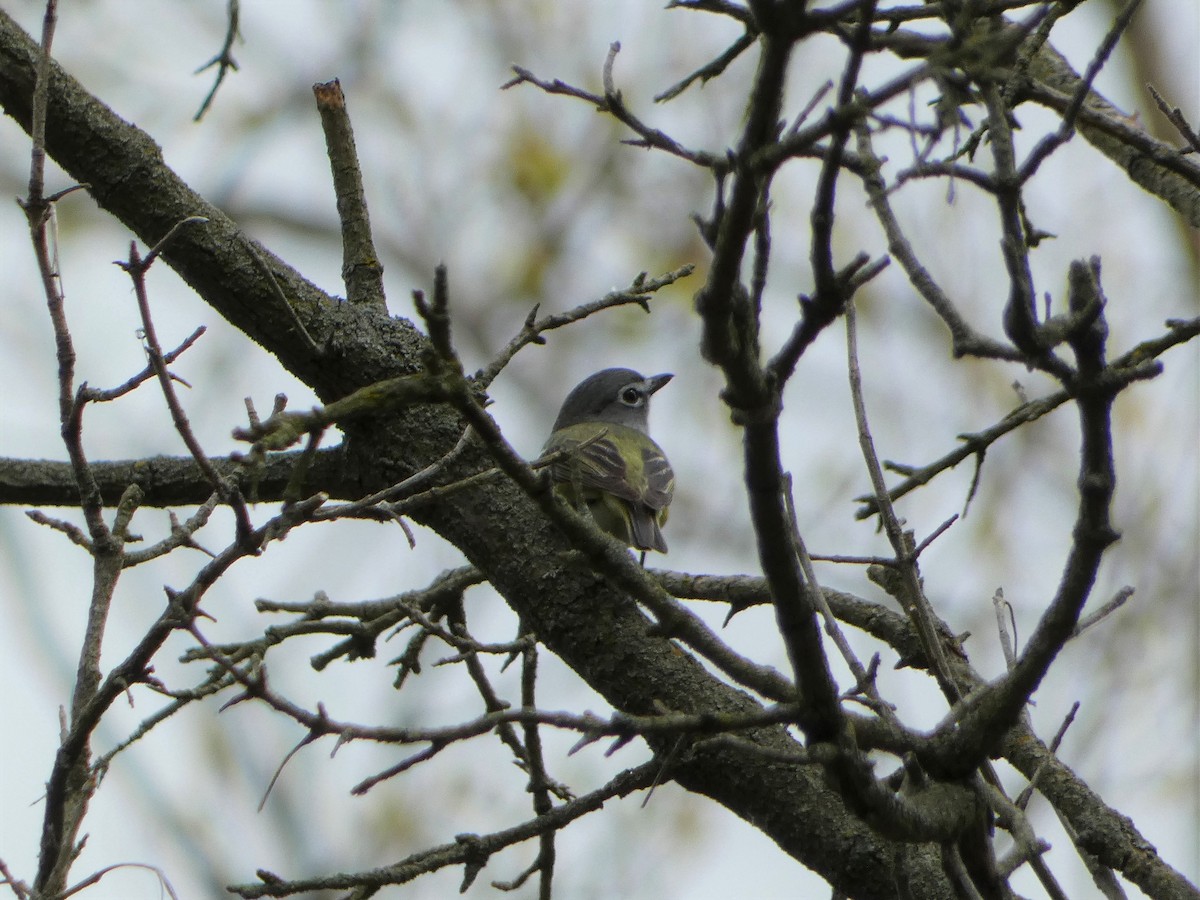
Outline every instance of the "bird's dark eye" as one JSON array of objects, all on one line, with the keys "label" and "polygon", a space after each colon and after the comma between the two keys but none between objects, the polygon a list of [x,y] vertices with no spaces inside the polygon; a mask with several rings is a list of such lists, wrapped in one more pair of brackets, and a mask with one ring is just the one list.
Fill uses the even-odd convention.
[{"label": "bird's dark eye", "polygon": [[640,404],[642,400],[642,393],[637,387],[627,387],[620,392],[620,401],[629,406],[636,406]]}]

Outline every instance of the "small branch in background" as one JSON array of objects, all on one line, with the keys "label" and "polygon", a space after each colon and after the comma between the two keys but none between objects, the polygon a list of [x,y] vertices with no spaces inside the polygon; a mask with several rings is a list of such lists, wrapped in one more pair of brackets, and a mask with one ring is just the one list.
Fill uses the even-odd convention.
[{"label": "small branch in background", "polygon": [[53,234],[46,227],[53,224],[54,200],[44,195],[46,121],[48,113],[52,42],[57,22],[57,0],[47,0],[43,22],[43,30],[33,97],[30,134],[32,139],[30,171],[27,197],[19,202],[28,217],[31,238],[54,335],[58,370],[58,398],[60,427],[79,493],[81,510],[93,542],[99,545],[106,543],[110,536],[101,514],[103,504],[82,444],[82,419],[84,402],[74,386],[76,354],[65,310],[65,293],[58,264],[57,247],[51,247]]},{"label": "small branch in background", "polygon": [[852,300],[845,308],[848,370],[851,392],[861,451],[879,511],[882,527],[895,555],[892,580],[896,581],[896,595],[918,634],[932,673],[947,699],[953,703],[960,698],[960,690],[951,674],[940,634],[948,630],[934,612],[925,595],[918,567],[912,536],[904,531],[887,494],[887,490],[869,426],[862,389],[862,376],[858,361],[856,312]]},{"label": "small branch in background", "polygon": [[[888,461],[884,462],[885,467],[906,477],[888,492],[887,496],[894,502],[970,457],[975,456],[981,461],[987,449],[1000,438],[1060,407],[1072,399],[1072,392],[1064,389],[1041,398],[1025,402],[995,424],[981,431],[958,435],[960,446],[934,461],[919,468]],[[1101,376],[1101,380],[1114,389],[1133,381],[1154,377],[1162,367],[1154,359],[1167,350],[1191,340],[1200,334],[1200,317],[1189,320],[1171,320],[1167,322],[1168,332],[1161,336],[1140,343],[1112,362]],[[861,520],[878,513],[878,505],[874,494],[855,498],[864,505],[856,511],[855,518]]]},{"label": "small branch in background", "polygon": [[[1006,878],[1027,862],[1033,863],[1051,848],[1047,842],[1037,838],[1023,809],[1007,798],[1001,790],[989,784],[981,783],[981,788],[996,818],[996,823],[1013,835],[1014,846],[1005,857],[997,861],[997,867],[1002,877]],[[1052,886],[1049,895],[1057,899],[1066,900],[1066,896],[1055,880],[1048,883]]]},{"label": "small branch in background", "polygon": [[[472,431],[467,427],[453,448],[439,459],[398,483],[378,492],[348,503],[324,507],[316,517],[317,521],[366,515],[385,504],[394,504],[412,497],[428,488],[431,482],[448,469],[469,447]],[[470,479],[477,479],[479,476],[470,476],[442,487],[446,492]],[[388,510],[387,514],[389,518],[396,515],[395,510]]]},{"label": "small branch in background", "polygon": [[638,135],[638,139],[624,141],[627,145],[661,150],[699,166],[720,172],[725,170],[727,162],[724,156],[703,151],[692,150],[679,143],[665,133],[644,123],[628,109],[612,81],[612,66],[620,44],[612,44],[604,66],[606,94],[602,96],[568,84],[558,79],[547,81],[540,79],[527,69],[520,66],[511,67],[516,76],[502,85],[501,89],[506,90],[521,84],[532,84],[548,94],[567,96],[583,100],[595,106],[597,111],[611,115]]},{"label": "small branch in background", "polygon": [[237,71],[239,67],[232,55],[232,46],[240,36],[239,28],[240,14],[240,0],[227,0],[227,29],[222,47],[216,56],[196,70],[193,74],[199,74],[215,65],[218,69],[214,84],[194,117],[192,121],[199,122],[211,106],[219,89],[230,70]]},{"label": "small branch in background", "polygon": [[164,870],[156,866],[142,863],[128,862],[115,864],[103,867],[82,880],[65,889],[59,896],[63,900],[99,883],[105,876],[113,872],[125,869],[134,869],[152,872],[156,875],[160,888],[173,900],[180,899]]},{"label": "small branch in background", "polygon": [[1129,585],[1120,589],[1115,596],[1094,612],[1081,618],[1072,632],[1071,637],[1076,638],[1089,628],[1096,624],[1125,604],[1134,594],[1134,588]]},{"label": "small branch in background", "polygon": [[432,349],[425,360],[426,367],[433,372],[440,372],[442,364],[451,364],[451,368],[458,373],[462,368],[453,354],[449,308],[448,269],[443,263],[435,267],[433,299],[428,301],[423,291],[417,290],[412,293],[415,308],[424,321]]},{"label": "small branch in background", "polygon": [[[832,242],[835,217],[834,203],[837,179],[841,173],[841,163],[846,145],[858,116],[844,114],[835,120],[818,179],[810,219],[812,235],[810,255],[815,283],[815,296],[806,304],[802,304],[804,321],[813,320],[809,330],[819,331],[822,323],[832,322],[843,310],[846,300],[844,280],[835,274]],[[852,37],[845,67],[838,87],[837,108],[849,111],[856,92],[863,61],[870,47],[871,22],[876,4],[874,0],[868,0],[860,12],[861,18]]]},{"label": "small branch in background", "polygon": [[856,128],[858,154],[867,167],[862,180],[870,200],[870,204],[887,236],[889,253],[898,260],[913,287],[942,320],[950,332],[954,357],[969,355],[1001,359],[1020,360],[1020,354],[1015,349],[977,333],[962,316],[946,291],[938,284],[929,271],[919,260],[891,205],[885,181],[881,173],[883,161],[874,153],[870,130],[863,121]]},{"label": "small branch in background", "polygon": [[[205,216],[188,216],[177,222],[168,231],[147,253],[140,261],[140,265],[143,270],[147,270],[157,259],[174,239],[178,237],[182,230],[191,226],[205,224],[211,221]],[[118,264],[124,269],[124,265]]]},{"label": "small branch in background", "polygon": [[791,486],[791,475],[786,477],[787,489],[785,495],[787,504],[791,535],[805,579],[805,586],[814,607],[818,610],[823,622],[825,634],[831,638],[855,679],[855,687],[852,694],[866,697],[866,705],[895,729],[902,727],[895,713],[895,706],[884,699],[878,692],[875,675],[878,665],[877,656],[869,670],[860,661],[840,628],[816,576],[815,570],[797,525]]},{"label": "small branch in background", "polygon": [[[1049,757],[1038,767],[1030,778],[1027,786],[1023,789],[1014,802],[1017,807],[1022,810],[1026,809],[1039,780],[1046,768],[1049,761]],[[1080,707],[1080,703],[1075,701],[1060,726],[1049,746],[1048,751],[1051,758],[1056,754],[1066,732],[1073,722]]]},{"label": "small branch in background", "polygon": [[1018,646],[1016,623],[1012,604],[1005,600],[1003,588],[997,588],[992,600],[1001,647],[1005,660],[1007,670],[1011,670],[1015,664]]},{"label": "small branch in background", "polygon": [[997,85],[984,85],[983,96],[987,111],[988,141],[995,169],[993,194],[1000,217],[1002,233],[1000,245],[1009,280],[1008,298],[1002,318],[1005,334],[1022,353],[1026,364],[1045,368],[1061,379],[1071,376],[1069,367],[1043,346],[1039,338],[1039,324],[1036,306],[1036,294],[1028,252],[1030,244],[1026,218],[1023,214],[1022,182],[1017,171],[1010,107],[1003,99]]},{"label": "small branch in background", "polygon": [[57,22],[57,0],[47,0],[44,15],[36,82],[33,97],[30,134],[32,141],[30,175],[26,203],[27,213],[31,207],[40,224],[50,210],[43,206],[45,163],[46,156],[45,137],[50,81],[52,44]]},{"label": "small branch in background", "polygon": [[1181,152],[1200,153],[1200,135],[1188,122],[1179,107],[1171,107],[1156,88],[1151,83],[1146,86],[1158,107],[1176,129],[1186,142],[1188,149]]},{"label": "small branch in background", "polygon": [[[90,388],[83,392],[84,399],[89,402],[109,402],[117,399],[131,392],[142,384],[156,376],[156,370],[152,364],[147,363],[146,367],[139,373],[116,387],[105,390]],[[173,350],[163,355],[163,362],[168,365],[174,362],[200,338],[207,330],[207,326],[200,325],[184,341]],[[172,379],[177,377],[172,374]]]},{"label": "small branch in background", "polygon": [[692,274],[695,266],[689,264],[651,279],[641,272],[628,288],[611,292],[597,300],[582,304],[566,312],[537,318],[539,307],[535,306],[526,318],[522,328],[486,367],[477,371],[471,380],[485,390],[517,353],[527,345],[545,343],[544,333],[582,320],[602,310],[629,305],[638,305],[649,314],[651,295]]},{"label": "small branch in background", "polygon": [[78,852],[76,840],[97,785],[87,777],[90,763],[90,738],[97,724],[87,714],[98,696],[101,679],[101,650],[113,596],[120,573],[129,522],[140,500],[140,491],[132,486],[124,488],[112,529],[104,522],[101,494],[87,460],[82,441],[83,391],[74,388],[76,355],[66,313],[56,247],[51,248],[54,200],[44,196],[46,137],[51,69],[51,48],[57,21],[57,2],[48,0],[44,12],[42,38],[33,93],[31,132],[32,142],[28,196],[20,203],[26,215],[54,337],[58,371],[58,398],[60,430],[70,461],[88,536],[65,524],[46,519],[78,542],[82,539],[93,559],[93,579],[86,623],[77,658],[69,715],[64,711],[60,740],[46,785],[42,831],[32,895],[57,897],[67,890],[67,879]]},{"label": "small branch in background", "polygon": [[[801,356],[824,329],[836,319],[836,314],[831,317],[822,312],[814,312],[814,299],[802,295],[799,299],[802,315],[788,338],[767,365],[767,369],[777,384],[782,385],[790,379]],[[844,304],[849,302],[858,289],[884,270],[890,263],[889,257],[882,257],[872,263],[866,253],[860,253],[833,276],[836,283],[836,289]]]},{"label": "small branch in background", "polygon": [[200,546],[192,536],[206,525],[220,501],[220,495],[214,492],[184,523],[180,523],[174,511],[169,512],[171,531],[168,537],[144,549],[134,552],[126,552],[123,561],[124,567],[129,568],[163,556],[180,547],[186,547],[197,550],[214,559],[214,554]]},{"label": "small branch in background", "polygon": [[382,311],[386,311],[386,300],[383,282],[383,266],[374,245],[361,171],[352,128],[340,82],[336,80],[315,84],[312,88],[323,127],[336,197],[336,203],[341,229],[343,252],[342,276],[350,303],[373,306]]},{"label": "small branch in background", "polygon": [[[1197,200],[1197,191],[1200,187],[1200,164],[1190,155],[1180,154],[1175,147],[1154,137],[1093,90],[1076,116],[1080,135],[1116,165],[1130,180],[1166,202],[1193,227],[1200,227],[1200,204]],[[1062,55],[1047,44],[1031,60],[1031,76],[1021,90],[1028,99],[1064,114],[1071,106],[1081,79]]]},{"label": "small branch in background", "polygon": [[[317,740],[320,736],[310,731],[294,745],[283,758],[275,769],[259,803],[256,812],[262,813],[273,789],[287,765],[304,747]],[[227,708],[229,704],[221,709]],[[318,708],[323,710],[323,706]]]},{"label": "small branch in background", "polygon": [[320,432],[333,425],[365,417],[381,415],[413,404],[445,402],[450,394],[445,381],[427,373],[401,376],[373,383],[342,398],[306,412],[289,412],[279,408],[267,419],[233,431],[235,439],[252,443],[253,454],[286,449],[308,434]]},{"label": "small branch in background", "polygon": [[[322,631],[335,635],[350,635],[347,639],[309,658],[314,671],[321,671],[336,659],[343,658],[350,660],[375,656],[375,643],[386,630],[401,628],[407,619],[420,626],[421,642],[431,636],[441,637],[435,620],[443,615],[442,610],[470,587],[484,582],[482,574],[472,567],[465,566],[442,573],[425,588],[405,592],[395,597],[359,603],[334,603],[320,591],[313,600],[300,603],[286,603],[260,599],[254,604],[258,612],[288,612],[299,616],[294,622],[275,627],[284,638],[293,633],[313,634]],[[264,654],[274,639],[263,637],[251,642],[216,647],[219,651],[235,661],[257,654]],[[451,646],[465,652],[491,652],[490,648],[473,641],[458,640],[451,635],[442,638]],[[416,646],[412,655],[407,651],[391,663],[401,667],[400,682],[406,675],[405,669],[420,670],[415,655],[422,647]],[[184,661],[207,658],[206,654],[192,650],[184,653]],[[332,623],[324,629],[313,627],[327,619]],[[512,652],[511,648],[504,648],[501,652]]]},{"label": "small branch in background", "polygon": [[75,544],[85,549],[90,553],[94,552],[94,545],[85,532],[77,526],[70,522],[48,516],[37,510],[31,510],[26,512],[28,518],[38,524],[43,525],[64,534]]},{"label": "small branch in background", "polygon": [[[524,741],[524,761],[529,780],[527,790],[532,796],[535,816],[544,816],[554,809],[550,791],[555,784],[547,775],[539,725],[535,722],[523,723]],[[493,887],[509,892],[520,887],[535,873],[539,874],[538,891],[539,900],[551,900],[554,869],[556,858],[556,829],[548,829],[540,835],[538,852],[533,862],[514,879],[506,882],[493,882]],[[521,695],[522,709],[536,709],[536,685],[538,654],[536,642],[529,642],[522,654]]]},{"label": "small branch in background", "polygon": [[1033,149],[1020,169],[1019,176],[1022,182],[1028,181],[1049,155],[1073,136],[1077,119],[1092,90],[1095,79],[1108,60],[1122,34],[1124,33],[1141,4],[1141,0],[1127,0],[1126,4],[1116,17],[1112,25],[1097,49],[1062,116],[1062,120],[1057,131],[1044,137]]},{"label": "small branch in background", "polygon": [[594,743],[606,737],[617,738],[623,744],[636,737],[695,735],[701,736],[792,723],[800,712],[795,703],[759,707],[743,713],[691,713],[667,711],[656,715],[634,715],[618,712],[605,719],[588,712],[577,714],[503,705],[469,720],[438,726],[364,725],[332,718],[319,703],[316,712],[297,704],[275,691],[260,671],[245,672],[243,662],[257,657],[234,645],[234,657],[207,640],[192,621],[186,626],[200,645],[188,654],[189,659],[209,659],[227,673],[245,690],[225,706],[254,698],[286,716],[315,736],[335,738],[339,745],[351,740],[396,745],[429,744],[429,748],[380,773],[360,782],[353,792],[360,794],[454,744],[483,736],[506,724],[534,724],[580,733],[583,744]]},{"label": "small branch in background", "polygon": [[744,51],[753,46],[758,35],[749,29],[724,51],[710,62],[699,68],[671,87],[653,97],[655,102],[665,102],[676,98],[698,81],[702,84],[721,75]]},{"label": "small branch in background", "polygon": [[178,222],[144,257],[140,256],[135,242],[131,242],[129,260],[118,264],[132,279],[141,320],[146,352],[153,367],[176,429],[201,471],[225,504],[229,505],[234,513],[240,540],[249,541],[252,530],[248,509],[238,487],[218,473],[197,439],[175,390],[174,380],[169,373],[151,314],[145,280],[146,273],[166,245],[186,227],[207,222],[203,217],[189,217]]},{"label": "small branch in background", "polygon": [[6,863],[0,858],[0,878],[3,884],[8,886],[18,900],[29,900],[30,896],[30,890],[27,884],[15,877]]}]

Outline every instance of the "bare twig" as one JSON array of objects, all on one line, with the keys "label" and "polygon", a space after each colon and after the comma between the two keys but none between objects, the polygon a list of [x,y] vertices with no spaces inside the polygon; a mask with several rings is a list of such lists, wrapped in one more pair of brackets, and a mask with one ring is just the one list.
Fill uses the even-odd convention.
[{"label": "bare twig", "polygon": [[[140,372],[118,386],[105,390],[94,389],[89,387],[83,394],[83,398],[89,402],[108,402],[119,398],[129,393],[156,375],[156,371],[153,365],[147,363],[146,367]],[[163,356],[164,363],[168,365],[174,362],[206,332],[207,327],[202,325],[197,327],[180,345]]]},{"label": "bare twig", "polygon": [[18,900],[29,900],[30,895],[28,886],[22,881],[14,876],[6,863],[0,859],[0,878],[4,884],[8,886]]},{"label": "bare twig", "polygon": [[160,886],[172,900],[179,900],[179,897],[165,872],[159,867],[147,864],[134,862],[126,862],[103,867],[83,880],[64,890],[59,896],[63,900],[97,884],[106,875],[115,871],[128,868],[145,870],[152,872],[157,876]]},{"label": "bare twig", "polygon": [[[1048,766],[1049,758],[1038,767],[1030,778],[1027,786],[1023,789],[1014,802],[1019,809],[1024,810],[1029,802],[1040,778]],[[1051,757],[1056,753],[1068,729],[1073,722],[1081,704],[1076,700],[1065,717],[1049,746],[1048,751]]]},{"label": "bare twig", "polygon": [[1017,640],[1015,619],[1011,603],[1005,600],[1002,588],[998,588],[993,597],[992,601],[997,624],[997,629],[1007,669],[1011,670],[1016,660],[1018,644]]},{"label": "bare twig", "polygon": [[189,217],[177,223],[144,258],[140,256],[136,243],[131,243],[129,260],[118,264],[132,279],[140,315],[147,354],[153,367],[176,429],[206,479],[234,513],[240,540],[250,540],[251,527],[248,510],[238,488],[217,472],[192,430],[174,387],[151,314],[145,280],[145,274],[165,245],[179,234],[183,227],[207,222],[203,217]]},{"label": "bare twig", "polygon": [[216,80],[193,119],[196,123],[201,119],[210,107],[222,83],[230,70],[237,71],[238,65],[232,55],[232,44],[239,38],[240,0],[227,0],[227,29],[222,47],[216,56],[196,70],[194,74],[199,74],[214,65],[218,67]]},{"label": "bare twig", "polygon": [[665,102],[676,98],[698,81],[703,84],[716,77],[720,76],[743,52],[754,44],[756,36],[753,32],[748,31],[736,39],[725,51],[672,86],[654,97],[655,102]]},{"label": "bare twig", "polygon": [[581,304],[566,312],[537,318],[539,307],[535,306],[526,318],[522,328],[487,366],[477,371],[473,377],[473,382],[482,388],[487,388],[502,370],[521,349],[528,345],[545,343],[544,333],[582,320],[602,310],[629,305],[636,305],[649,312],[651,295],[668,286],[692,274],[695,267],[689,264],[654,278],[648,278],[644,272],[634,279],[629,288],[613,291],[596,300]]},{"label": "bare twig", "polygon": [[1108,601],[1092,613],[1081,618],[1073,630],[1071,636],[1073,638],[1077,637],[1125,604],[1134,594],[1134,587],[1127,586],[1122,588]]},{"label": "bare twig", "polygon": [[858,430],[860,447],[879,510],[883,529],[895,554],[897,575],[903,587],[898,597],[916,629],[932,671],[946,697],[953,702],[960,697],[959,688],[952,677],[940,636],[941,631],[947,630],[937,617],[925,596],[918,570],[912,536],[904,532],[888,497],[883,475],[869,427],[862,388],[862,377],[858,361],[856,315],[852,300],[845,309],[848,368],[852,399]]},{"label": "bare twig", "polygon": [[1161,112],[1165,115],[1183,138],[1191,152],[1200,154],[1200,135],[1187,121],[1179,107],[1171,107],[1152,84],[1146,84],[1147,88]]},{"label": "bare twig", "polygon": [[[971,456],[981,457],[991,444],[1020,426],[1038,419],[1072,399],[1072,391],[1064,389],[1041,398],[1025,402],[994,425],[978,432],[959,435],[961,446],[919,469],[892,462],[884,463],[887,467],[906,476],[904,480],[890,490],[887,496],[894,502]],[[1154,377],[1161,368],[1154,359],[1171,348],[1187,342],[1200,335],[1200,317],[1189,320],[1171,320],[1167,322],[1168,331],[1161,336],[1140,343],[1113,361],[1099,378],[1114,389],[1137,379]],[[856,519],[865,519],[877,513],[876,497],[864,496],[855,499],[864,504],[855,514]]]},{"label": "bare twig", "polygon": [[900,727],[900,723],[895,714],[895,706],[882,698],[876,686],[873,666],[870,672],[857,657],[839,626],[819,584],[812,563],[797,526],[789,476],[787,480],[787,500],[789,517],[791,521],[791,533],[805,578],[805,584],[814,605],[821,615],[825,633],[831,638],[855,679],[855,693],[869,697],[869,707],[894,727]]},{"label": "bare twig", "polygon": [[[702,167],[722,171],[727,163],[723,156],[705,151],[691,150],[678,142],[665,133],[644,123],[627,108],[617,90],[608,91],[602,96],[568,84],[560,80],[546,81],[539,78],[526,68],[513,66],[514,77],[500,87],[505,90],[524,83],[531,84],[550,94],[567,96],[583,100],[595,106],[598,111],[610,114],[637,134],[638,139],[624,142],[631,145],[661,150]],[[610,88],[611,80],[612,61],[615,55],[611,46],[605,65]]]},{"label": "bare twig", "polygon": [[516,826],[484,836],[460,835],[453,843],[431,848],[392,865],[361,872],[285,881],[261,871],[262,883],[230,886],[229,890],[244,898],[305,894],[328,889],[371,889],[389,885],[406,883],[421,875],[449,866],[465,865],[472,880],[491,855],[506,847],[525,841],[551,830],[559,830],[582,816],[600,809],[607,800],[643,789],[652,782],[659,764],[653,760],[622,773],[601,788],[553,808],[550,812]]}]

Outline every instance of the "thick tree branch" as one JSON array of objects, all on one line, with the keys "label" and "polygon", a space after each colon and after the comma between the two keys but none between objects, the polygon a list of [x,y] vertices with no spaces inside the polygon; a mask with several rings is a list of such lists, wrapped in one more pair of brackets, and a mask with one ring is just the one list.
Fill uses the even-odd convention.
[{"label": "thick tree branch", "polygon": [[[127,486],[136,484],[142,491],[142,506],[167,508],[203,504],[213,491],[193,458],[161,457],[96,462],[91,466],[104,506],[115,506]],[[0,505],[79,507],[79,499],[70,464],[57,461],[25,459],[0,459]],[[210,460],[219,475],[225,478],[239,478],[248,499],[259,501],[280,501],[299,457],[299,452],[269,455],[260,466],[250,470],[240,457],[214,457]],[[345,451],[341,446],[318,451],[311,464],[306,483],[313,493],[319,491],[339,499],[352,499],[357,486],[349,482],[345,468]]]}]

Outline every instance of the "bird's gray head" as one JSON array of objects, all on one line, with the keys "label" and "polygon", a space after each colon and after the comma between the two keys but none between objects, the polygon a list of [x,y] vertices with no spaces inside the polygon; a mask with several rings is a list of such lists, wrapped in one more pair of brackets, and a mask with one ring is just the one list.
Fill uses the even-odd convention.
[{"label": "bird's gray head", "polygon": [[591,375],[573,389],[564,401],[554,425],[553,431],[585,422],[599,422],[624,425],[646,433],[647,429],[650,396],[672,379],[673,374],[662,374],[646,377],[633,370],[624,368],[609,368]]}]

